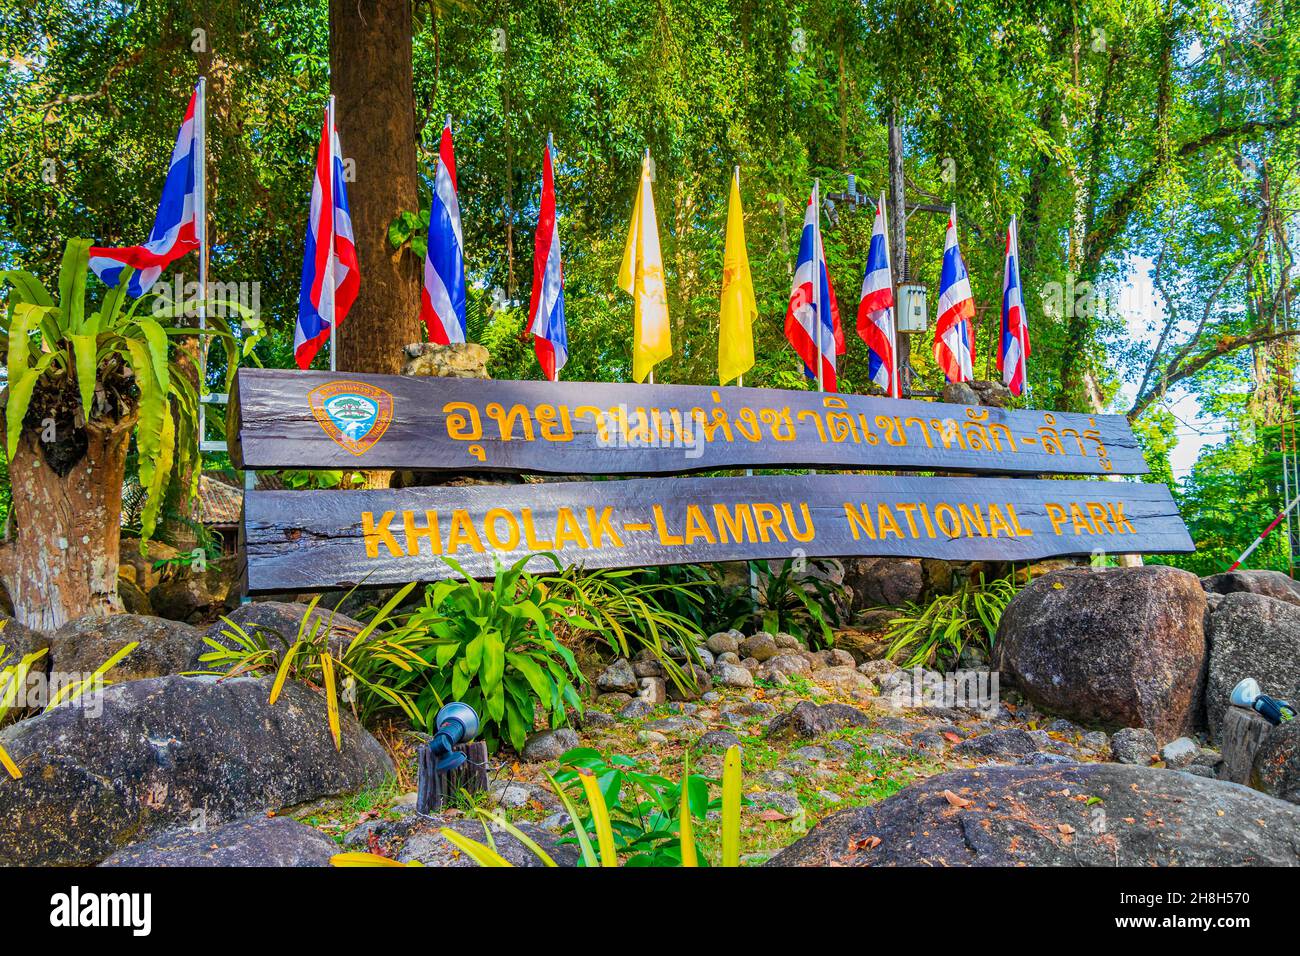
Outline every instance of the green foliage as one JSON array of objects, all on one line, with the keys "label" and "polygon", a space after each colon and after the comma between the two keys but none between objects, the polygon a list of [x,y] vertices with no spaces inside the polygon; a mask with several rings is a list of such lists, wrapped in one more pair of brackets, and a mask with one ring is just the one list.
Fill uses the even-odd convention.
[{"label": "green foliage", "polygon": [[657,600],[660,605],[690,622],[696,633],[705,635],[740,627],[754,617],[755,607],[747,582],[739,586],[726,583],[723,566],[690,564],[649,567],[633,574],[631,580],[645,585],[658,586]]},{"label": "green foliage", "polygon": [[807,560],[808,570],[800,571],[793,560],[787,559],[775,572],[768,561],[753,562],[758,571],[759,609],[764,630],[791,634],[802,639],[812,648],[830,648],[833,644],[833,626],[840,623],[837,602],[840,590],[824,576],[828,563],[814,559]]},{"label": "green foliage", "polygon": [[346,472],[339,470],[317,470],[297,469],[295,470],[285,470],[278,473],[287,488],[295,490],[331,490],[359,486],[364,484],[364,476],[358,472]]},{"label": "green foliage", "polygon": [[[24,429],[40,429],[46,418],[87,423],[128,421],[138,413],[135,429],[139,482],[148,495],[141,516],[142,539],[151,537],[172,472],[184,474],[193,465],[193,486],[185,493],[192,496],[198,480],[198,394],[170,353],[170,337],[198,335],[198,330],[161,324],[160,319],[176,319],[187,306],[141,309],[156,298],[147,296],[132,302],[127,295],[128,269],[115,289],[105,290],[94,311],[87,302],[88,252],[91,240],[73,239],[66,244],[55,298],[32,273],[20,270],[0,271],[0,291],[8,285],[7,310],[0,319],[0,342],[7,359],[6,453],[12,461]],[[219,337],[227,345],[227,355],[238,356],[241,348],[229,326],[213,309],[212,327],[203,334]],[[227,388],[232,383],[237,361],[228,362]],[[251,349],[255,335],[244,341],[245,350]]]},{"label": "green foliage", "polygon": [[970,584],[951,594],[938,596],[925,605],[910,602],[903,607],[899,616],[891,620],[886,636],[890,642],[886,657],[905,668],[922,667],[949,670],[957,665],[964,647],[973,642],[987,654],[991,650],[1002,614],[1018,590],[1011,576],[986,582],[981,572],[978,585]]},{"label": "green foliage", "polygon": [[416,585],[412,583],[399,590],[356,635],[333,628],[337,607],[328,614],[315,613],[319,595],[308,605],[293,641],[258,627],[247,629],[223,616],[225,644],[205,636],[209,650],[198,659],[210,668],[201,672],[228,678],[244,675],[265,676],[276,674],[268,703],[275,704],[287,680],[299,680],[321,689],[327,698],[327,719],[337,747],[341,747],[340,696],[360,721],[370,723],[379,712],[398,711],[415,724],[425,723],[410,681],[428,668],[427,650],[432,638],[420,629],[381,627],[390,623],[391,614]]},{"label": "green foliage", "polygon": [[524,570],[529,558],[522,559],[509,568],[499,568],[490,586],[473,579],[452,559],[443,558],[461,577],[427,586],[423,605],[406,618],[399,630],[421,634],[429,641],[421,653],[427,666],[411,677],[416,686],[416,706],[430,730],[437,711],[447,701],[461,700],[477,710],[483,722],[483,736],[491,746],[503,737],[520,751],[533,727],[537,709],[553,728],[568,723],[567,708],[583,711],[577,686],[583,679],[572,652],[559,641],[555,630],[563,625],[593,630],[598,626],[583,616],[587,609],[579,600]]}]

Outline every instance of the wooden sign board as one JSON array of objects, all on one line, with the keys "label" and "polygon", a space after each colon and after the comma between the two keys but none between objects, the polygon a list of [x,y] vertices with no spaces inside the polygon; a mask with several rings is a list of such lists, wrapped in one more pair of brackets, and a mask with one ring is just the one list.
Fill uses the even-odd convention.
[{"label": "wooden sign board", "polygon": [[757,388],[498,381],[251,369],[240,369],[237,388],[238,428],[231,454],[237,468],[395,469],[554,474],[674,474],[733,468],[871,469],[1009,473],[1144,474],[1149,470],[1124,417],[990,408],[872,397]]},{"label": "wooden sign board", "polygon": [[300,591],[355,584],[384,585],[454,576],[441,555],[451,556],[473,576],[491,576],[495,561],[510,563],[526,555],[556,552],[563,564],[597,568],[798,557],[901,556],[965,560],[1034,560],[1056,555],[1190,551],[1194,548],[1166,485],[1127,482],[809,475],[720,478],[664,478],[390,490],[249,492],[244,506],[249,589],[254,592]]}]

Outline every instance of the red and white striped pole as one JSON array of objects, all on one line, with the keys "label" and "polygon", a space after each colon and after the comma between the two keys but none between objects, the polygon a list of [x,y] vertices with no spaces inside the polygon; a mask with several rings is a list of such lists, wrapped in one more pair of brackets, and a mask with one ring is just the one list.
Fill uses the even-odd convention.
[{"label": "red and white striped pole", "polygon": [[1259,546],[1268,536],[1300,502],[1300,495],[1297,495],[1275,518],[1260,534],[1253,542],[1227,570],[1231,572],[1237,570],[1240,566]]}]

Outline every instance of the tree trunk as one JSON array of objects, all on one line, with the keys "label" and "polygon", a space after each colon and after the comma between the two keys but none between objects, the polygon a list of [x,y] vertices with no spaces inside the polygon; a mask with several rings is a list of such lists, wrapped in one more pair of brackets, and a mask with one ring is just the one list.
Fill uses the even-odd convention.
[{"label": "tree trunk", "polygon": [[344,157],[354,161],[355,179],[347,188],[361,276],[358,298],[337,334],[339,349],[337,368],[347,371],[398,374],[403,363],[402,346],[426,339],[419,326],[419,263],[410,251],[395,252],[388,239],[388,226],[401,212],[419,209],[412,60],[412,15],[409,0],[330,0],[330,51],[332,87],[336,97],[336,119]]},{"label": "tree trunk", "polygon": [[86,442],[85,453],[63,476],[47,461],[39,430],[25,429],[9,469],[14,506],[11,512],[9,540],[0,551],[0,571],[13,603],[15,620],[29,628],[51,631],[84,614],[110,615],[124,610],[117,592],[123,478],[134,418],[115,421],[94,420],[80,432]]}]

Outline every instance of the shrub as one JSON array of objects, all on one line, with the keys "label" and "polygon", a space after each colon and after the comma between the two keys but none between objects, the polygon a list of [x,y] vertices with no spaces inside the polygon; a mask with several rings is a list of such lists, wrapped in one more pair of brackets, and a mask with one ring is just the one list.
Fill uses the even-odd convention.
[{"label": "shrub", "polygon": [[[834,640],[832,626],[840,622],[836,603],[837,589],[829,580],[797,570],[795,562],[787,558],[776,572],[766,561],[757,561],[760,610],[763,630],[788,633],[804,640],[811,647],[831,648]],[[824,562],[813,560],[807,563],[818,570],[824,570],[829,566]]]},{"label": "shrub", "polygon": [[903,668],[930,667],[946,670],[956,665],[965,646],[972,641],[986,653],[991,651],[1002,613],[1018,591],[1012,577],[1000,578],[987,583],[981,573],[978,585],[967,586],[952,594],[937,597],[925,605],[910,602],[901,609],[903,613],[891,620],[886,636],[890,643],[886,656],[893,661],[901,658]]}]

